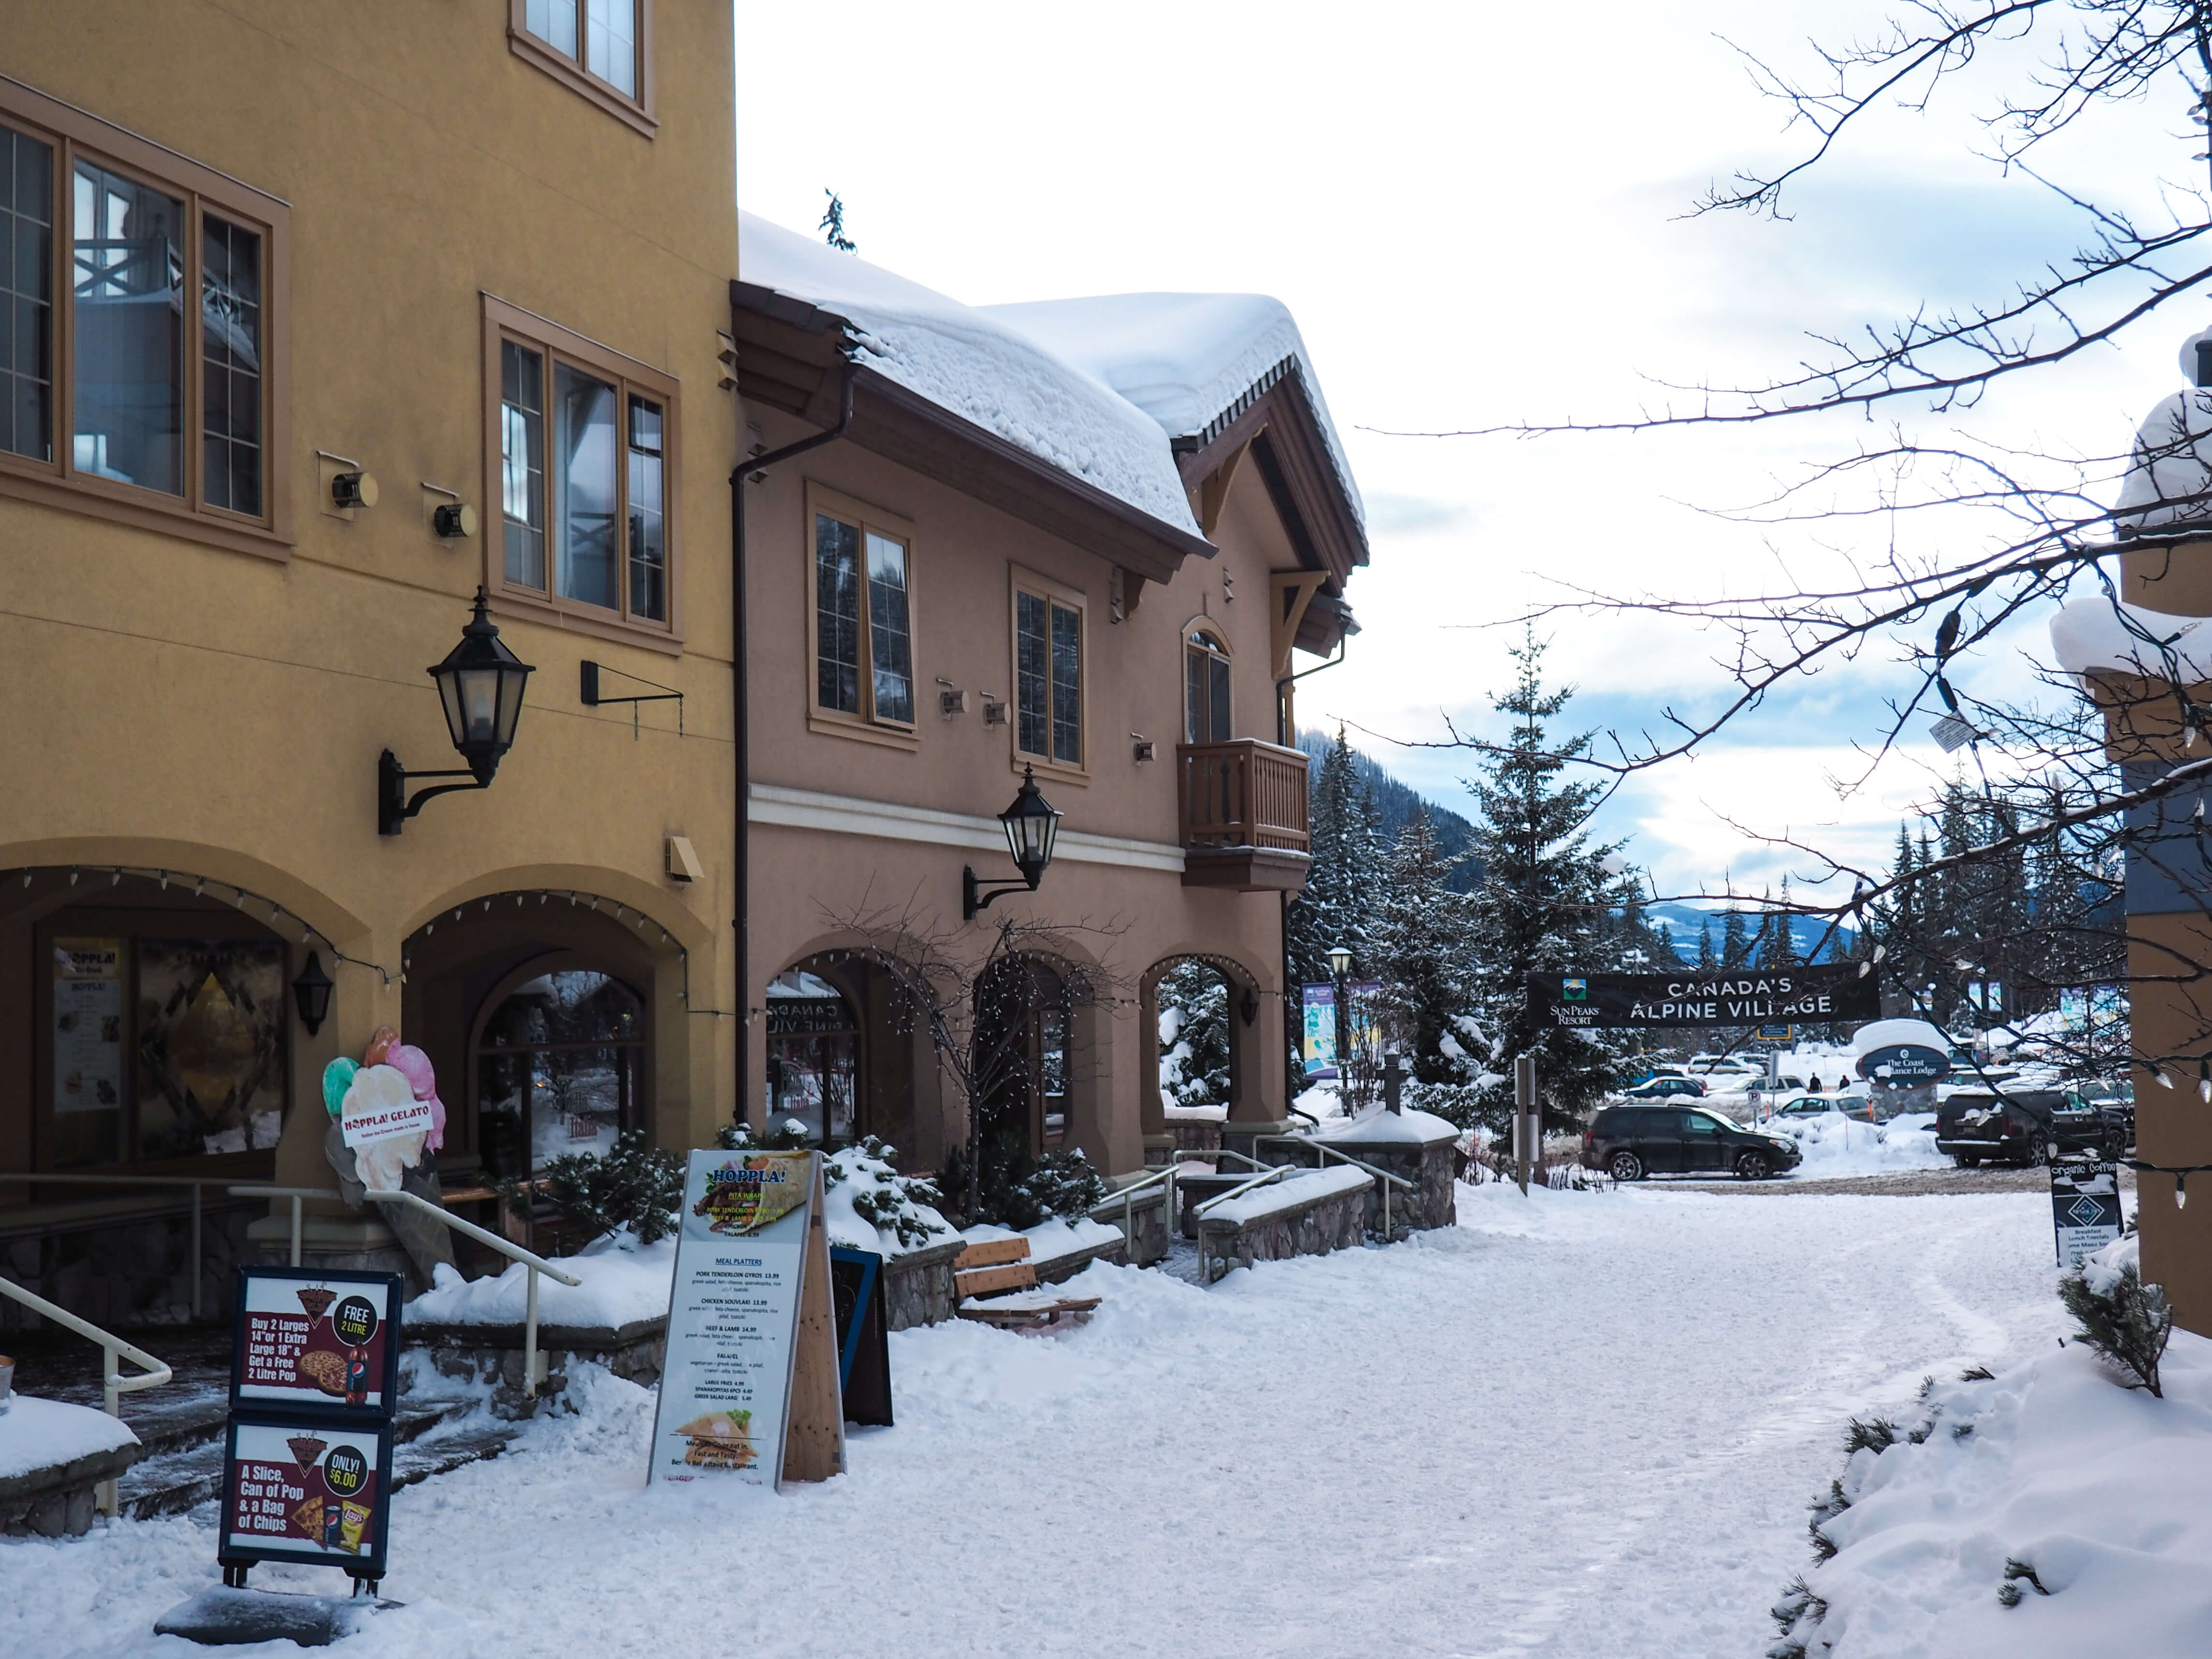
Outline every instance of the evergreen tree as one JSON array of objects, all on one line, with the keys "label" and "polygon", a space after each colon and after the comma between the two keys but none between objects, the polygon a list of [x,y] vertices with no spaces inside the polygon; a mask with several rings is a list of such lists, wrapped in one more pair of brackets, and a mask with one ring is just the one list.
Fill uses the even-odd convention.
[{"label": "evergreen tree", "polygon": [[1159,1086],[1164,1103],[1176,1106],[1227,1105],[1230,1101],[1231,1071],[1230,987],[1220,972],[1202,962],[1182,962],[1161,978],[1158,989]]},{"label": "evergreen tree", "polygon": [[1603,791],[1595,783],[1566,781],[1562,775],[1587,750],[1588,734],[1554,740],[1547,726],[1571,701],[1572,688],[1546,690],[1540,669],[1545,647],[1530,631],[1512,652],[1517,674],[1513,687],[1492,702],[1512,723],[1501,742],[1486,749],[1480,777],[1468,781],[1478,811],[1472,850],[1485,867],[1486,881],[1471,896],[1473,959],[1480,1027],[1491,1036],[1480,1100],[1483,1115],[1501,1124],[1510,1112],[1512,1060],[1521,1053],[1534,1052],[1547,1127],[1570,1128],[1616,1079],[1616,1048],[1605,1033],[1538,1026],[1529,1006],[1528,983],[1534,972],[1610,969],[1620,961],[1614,915],[1636,901],[1633,884],[1607,873],[1602,863],[1616,848],[1589,844],[1585,829]]},{"label": "evergreen tree", "polygon": [[824,232],[825,242],[834,249],[851,254],[857,254],[857,246],[847,234],[844,223],[844,209],[841,199],[834,191],[825,188],[824,193],[828,199],[828,205],[817,228]]},{"label": "evergreen tree", "polygon": [[1715,952],[1710,919],[1702,923],[1696,965],[1700,973],[1709,972],[1717,967],[1718,960]]},{"label": "evergreen tree", "polygon": [[1779,906],[1769,903],[1768,915],[1762,922],[1763,946],[1757,958],[1757,965],[1764,969],[1778,970],[1796,965],[1795,943],[1792,932],[1792,906],[1787,874],[1783,878]]},{"label": "evergreen tree", "polygon": [[1328,951],[1341,944],[1353,951],[1353,977],[1368,973],[1367,949],[1376,886],[1376,836],[1372,798],[1361,784],[1352,750],[1340,727],[1334,744],[1322,762],[1311,790],[1310,817],[1310,866],[1305,887],[1291,906],[1290,948],[1293,974],[1300,984],[1330,982]]},{"label": "evergreen tree", "polygon": [[1381,892],[1373,922],[1373,970],[1382,984],[1381,1014],[1387,1040],[1398,1042],[1412,1074],[1406,1101],[1468,1127],[1474,1122],[1482,1042],[1476,1016],[1479,997],[1470,945],[1475,926],[1472,898],[1454,890],[1453,880],[1463,859],[1444,852],[1425,810],[1419,809],[1380,863]]},{"label": "evergreen tree", "polygon": [[1724,969],[1748,966],[1751,960],[1751,945],[1741,913],[1733,909],[1724,913],[1720,964]]}]

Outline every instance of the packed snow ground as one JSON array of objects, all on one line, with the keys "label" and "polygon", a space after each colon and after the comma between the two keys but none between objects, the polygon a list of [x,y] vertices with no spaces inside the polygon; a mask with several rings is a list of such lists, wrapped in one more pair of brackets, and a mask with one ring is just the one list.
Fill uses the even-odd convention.
[{"label": "packed snow ground", "polygon": [[[583,1645],[608,1658],[706,1644],[751,1655],[1257,1656],[1758,1656],[1774,1638],[1765,1608],[1808,1562],[1805,1504],[1838,1471],[1844,1419],[1877,1411],[1905,1419],[1923,1376],[2051,1348],[2065,1322],[2055,1298],[2048,1200],[2038,1194],[1905,1199],[1808,1194],[1786,1206],[1667,1188],[1522,1195],[1510,1184],[1460,1189],[1462,1225],[1394,1247],[1261,1266],[1205,1291],[1160,1273],[1095,1267],[1069,1287],[1106,1298],[1094,1322],[1065,1336],[1030,1337],[958,1323],[891,1338],[898,1427],[852,1432],[848,1476],[787,1492],[642,1487],[651,1395],[597,1373],[576,1378],[585,1414],[531,1425],[513,1451],[398,1495],[386,1594],[409,1604],[346,1645],[350,1654],[477,1659]],[[197,1653],[147,1633],[161,1611],[215,1579],[212,1520],[204,1511],[57,1542],[0,1543],[0,1651],[52,1656]],[[257,1583],[337,1584],[328,1570],[258,1570]]]},{"label": "packed snow ground", "polygon": [[1814,1181],[1881,1174],[1898,1170],[1950,1168],[1954,1160],[1936,1149],[1936,1117],[1933,1113],[1901,1115],[1881,1124],[1871,1124],[1833,1112],[1809,1117],[1778,1116],[1757,1126],[1758,1131],[1795,1139],[1803,1154],[1803,1161],[1787,1175],[1793,1181]]}]

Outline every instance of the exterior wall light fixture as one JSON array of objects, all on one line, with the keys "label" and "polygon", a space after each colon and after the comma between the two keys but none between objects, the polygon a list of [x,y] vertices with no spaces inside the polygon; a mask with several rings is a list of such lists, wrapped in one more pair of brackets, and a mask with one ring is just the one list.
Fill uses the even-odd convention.
[{"label": "exterior wall light fixture", "polygon": [[351,471],[337,473],[331,481],[331,491],[334,507],[343,510],[373,508],[376,504],[380,490],[374,475],[362,471]]},{"label": "exterior wall light fixture", "polygon": [[1033,767],[1025,766],[1024,781],[1012,804],[999,815],[1012,857],[1024,879],[982,890],[972,867],[963,866],[963,916],[970,921],[999,896],[1018,890],[1036,890],[1052,859],[1061,813],[1049,805],[1036,786]]},{"label": "exterior wall light fixture", "polygon": [[322,968],[318,952],[311,951],[307,962],[291,984],[297,1013],[302,1025],[311,1036],[316,1034],[328,1015],[334,984]]},{"label": "exterior wall light fixture", "polygon": [[[471,621],[464,629],[462,639],[441,663],[427,670],[437,685],[453,744],[467,763],[464,769],[408,773],[388,748],[380,757],[378,779],[379,834],[393,836],[434,796],[458,790],[489,787],[502,756],[511,748],[532,665],[521,663],[500,640],[497,628],[489,621],[485,591],[478,587]],[[408,798],[405,787],[410,779],[469,777],[471,782],[438,784]]]}]

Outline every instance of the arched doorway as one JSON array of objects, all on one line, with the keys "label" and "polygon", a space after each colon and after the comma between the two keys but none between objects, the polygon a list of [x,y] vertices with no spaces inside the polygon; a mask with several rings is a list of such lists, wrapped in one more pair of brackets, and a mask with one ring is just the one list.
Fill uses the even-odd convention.
[{"label": "arched doorway", "polygon": [[1262,1071],[1257,1023],[1260,988],[1256,977],[1235,958],[1207,953],[1180,952],[1154,962],[1139,981],[1139,1028],[1153,1036],[1156,1062],[1139,1079],[1140,1112],[1149,1162],[1165,1162],[1176,1152],[1209,1152],[1219,1146],[1223,1124],[1229,1121],[1256,1121],[1268,1115],[1255,1085]]},{"label": "arched doorway", "polygon": [[565,968],[538,974],[509,990],[482,1022],[472,1053],[477,1146],[487,1179],[522,1182],[534,1178],[551,1158],[574,1152],[604,1155],[621,1133],[647,1126],[647,1034],[646,1002],[636,990],[610,974],[587,968]]},{"label": "arched doorway", "polygon": [[859,1015],[838,986],[819,975],[794,968],[777,975],[766,988],[768,1114],[771,1127],[797,1123],[815,1144],[829,1146],[848,1144],[858,1136],[860,1036]]},{"label": "arched doorway", "polygon": [[1074,999],[1074,983],[1057,966],[1042,957],[1016,955],[994,963],[976,980],[973,1068],[976,1115],[974,1132],[978,1164],[987,1191],[994,1177],[1018,1180],[1034,1159],[1064,1145],[1071,1075],[1069,1046]]}]

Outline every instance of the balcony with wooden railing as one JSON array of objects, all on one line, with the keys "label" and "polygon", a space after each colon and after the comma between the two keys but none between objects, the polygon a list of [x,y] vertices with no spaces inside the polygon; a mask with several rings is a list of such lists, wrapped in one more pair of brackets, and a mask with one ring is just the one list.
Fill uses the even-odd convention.
[{"label": "balcony with wooden railing", "polygon": [[1304,887],[1309,866],[1308,758],[1301,750],[1251,738],[1177,746],[1181,839],[1186,859],[1183,884],[1248,891],[1297,891]]}]

